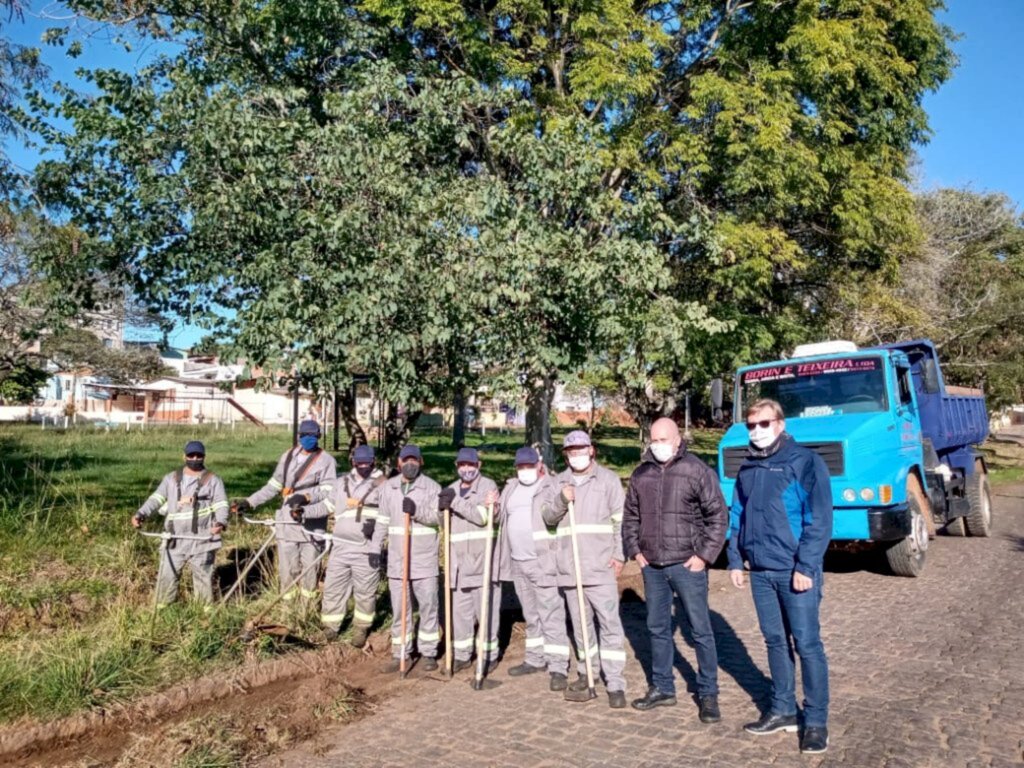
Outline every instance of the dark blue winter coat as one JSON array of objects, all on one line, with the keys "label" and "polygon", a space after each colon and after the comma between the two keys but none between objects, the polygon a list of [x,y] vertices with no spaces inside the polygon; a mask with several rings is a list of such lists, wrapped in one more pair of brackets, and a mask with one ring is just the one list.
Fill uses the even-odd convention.
[{"label": "dark blue winter coat", "polygon": [[811,577],[820,568],[831,537],[833,522],[833,507],[828,471],[822,458],[812,450],[796,443],[787,433],[781,436],[782,443],[774,454],[762,458],[750,456],[739,469],[730,511],[729,569],[742,569],[745,559],[752,570],[794,570]]}]

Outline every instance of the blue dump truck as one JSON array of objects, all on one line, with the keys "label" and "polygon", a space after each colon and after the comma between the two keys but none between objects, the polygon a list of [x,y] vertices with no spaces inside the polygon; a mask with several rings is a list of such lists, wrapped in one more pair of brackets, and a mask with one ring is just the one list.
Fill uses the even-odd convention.
[{"label": "blue dump truck", "polygon": [[777,400],[785,411],[787,432],[798,442],[818,452],[829,469],[834,506],[833,546],[856,549],[869,542],[885,548],[890,567],[898,575],[917,576],[924,568],[929,541],[941,526],[952,535],[989,536],[991,524],[991,499],[985,461],[977,447],[988,435],[988,416],[981,391],[945,386],[934,344],[927,340],[914,340],[862,349],[849,342],[828,342],[798,346],[792,358],[740,368],[735,381],[733,423],[719,445],[719,473],[726,499],[731,499],[737,473],[747,454],[748,434],[745,425],[745,408],[762,397]]}]

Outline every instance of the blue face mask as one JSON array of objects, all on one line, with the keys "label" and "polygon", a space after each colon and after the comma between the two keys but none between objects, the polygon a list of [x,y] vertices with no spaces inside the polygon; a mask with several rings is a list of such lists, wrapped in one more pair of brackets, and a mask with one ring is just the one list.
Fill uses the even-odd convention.
[{"label": "blue face mask", "polygon": [[301,435],[299,438],[299,443],[302,449],[308,452],[311,452],[317,448],[318,441],[318,437],[314,435]]}]

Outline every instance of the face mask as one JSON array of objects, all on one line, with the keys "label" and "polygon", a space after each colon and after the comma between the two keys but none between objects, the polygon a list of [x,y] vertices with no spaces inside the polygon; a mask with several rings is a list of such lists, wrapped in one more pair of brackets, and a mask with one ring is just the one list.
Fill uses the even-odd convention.
[{"label": "face mask", "polygon": [[568,461],[571,468],[576,471],[580,472],[588,468],[591,462],[591,456],[588,454],[584,454],[580,455],[570,455]]},{"label": "face mask", "polygon": [[676,451],[671,444],[661,443],[651,443],[650,448],[651,452],[656,461],[660,463],[665,463],[675,455]]},{"label": "face mask", "polygon": [[757,448],[762,450],[773,444],[777,438],[771,426],[764,428],[758,426],[749,432],[749,438],[751,443]]},{"label": "face mask", "polygon": [[204,469],[205,463],[204,465],[205,459],[188,459],[185,461],[185,465],[189,470],[196,471],[200,471]]},{"label": "face mask", "polygon": [[475,480],[479,473],[479,469],[475,467],[460,467],[457,471],[461,480],[467,483],[470,483]]},{"label": "face mask", "polygon": [[520,483],[527,486],[533,485],[539,479],[539,470],[534,468],[517,469],[517,476]]},{"label": "face mask", "polygon": [[317,448],[318,441],[318,437],[314,435],[304,435],[299,437],[299,444],[304,451],[311,452]]},{"label": "face mask", "polygon": [[405,479],[410,481],[415,479],[418,475],[420,471],[420,467],[418,463],[414,461],[405,462],[400,469],[401,474]]},{"label": "face mask", "polygon": [[359,476],[364,479],[368,478],[372,474],[373,470],[373,465],[358,466],[357,464],[354,469]]}]

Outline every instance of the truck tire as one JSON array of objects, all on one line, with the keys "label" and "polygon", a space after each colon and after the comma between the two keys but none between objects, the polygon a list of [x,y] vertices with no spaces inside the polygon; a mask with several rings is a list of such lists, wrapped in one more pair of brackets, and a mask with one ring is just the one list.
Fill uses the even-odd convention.
[{"label": "truck tire", "polygon": [[897,575],[911,577],[916,577],[921,573],[924,567],[929,539],[927,523],[918,497],[910,492],[908,482],[908,506],[911,517],[911,532],[907,537],[891,545],[885,552],[890,569]]},{"label": "truck tire", "polygon": [[963,519],[967,534],[971,536],[986,537],[990,536],[992,512],[991,496],[988,478],[984,465],[980,460],[976,460],[973,474],[967,478],[966,493],[969,505],[969,512]]}]

